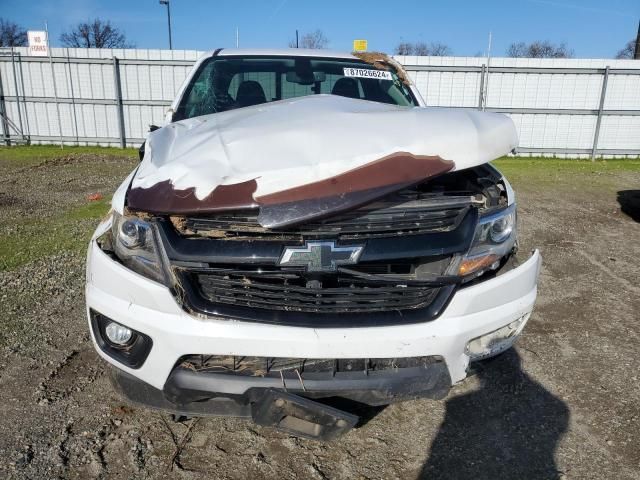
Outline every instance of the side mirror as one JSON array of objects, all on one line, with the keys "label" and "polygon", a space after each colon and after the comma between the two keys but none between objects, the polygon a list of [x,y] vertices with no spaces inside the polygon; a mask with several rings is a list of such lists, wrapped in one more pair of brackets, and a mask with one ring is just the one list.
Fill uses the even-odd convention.
[{"label": "side mirror", "polygon": [[145,146],[146,142],[147,141],[143,142],[139,148],[138,152],[139,156],[139,161],[142,161],[143,157],[144,159],[145,150]]},{"label": "side mirror", "polygon": [[[142,143],[142,144],[139,148],[139,160],[140,162],[144,158],[146,141]],[[155,131],[161,128],[159,126],[151,124],[148,131],[151,132]]]}]

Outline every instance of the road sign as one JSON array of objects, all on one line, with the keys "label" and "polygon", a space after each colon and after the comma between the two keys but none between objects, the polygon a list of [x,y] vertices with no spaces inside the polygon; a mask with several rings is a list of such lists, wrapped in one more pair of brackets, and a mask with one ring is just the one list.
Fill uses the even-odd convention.
[{"label": "road sign", "polygon": [[353,51],[358,52],[362,52],[367,51],[368,46],[367,44],[367,40],[365,39],[357,39],[353,41]]},{"label": "road sign", "polygon": [[34,56],[47,56],[48,54],[47,31],[28,31],[29,55]]}]

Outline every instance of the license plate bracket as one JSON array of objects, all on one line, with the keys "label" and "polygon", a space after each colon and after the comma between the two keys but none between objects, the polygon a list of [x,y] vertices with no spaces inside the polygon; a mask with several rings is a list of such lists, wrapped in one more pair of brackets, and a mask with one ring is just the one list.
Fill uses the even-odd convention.
[{"label": "license plate bracket", "polygon": [[279,430],[298,436],[306,438],[325,441],[335,439],[348,431],[357,424],[359,417],[355,415],[294,394],[273,389],[268,389],[252,405],[251,411],[254,422],[260,425],[274,427]]}]

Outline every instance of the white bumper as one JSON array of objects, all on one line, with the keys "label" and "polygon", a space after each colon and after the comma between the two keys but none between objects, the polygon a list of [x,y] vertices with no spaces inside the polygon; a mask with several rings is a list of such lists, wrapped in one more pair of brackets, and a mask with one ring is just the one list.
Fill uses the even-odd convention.
[{"label": "white bumper", "polygon": [[283,326],[196,317],[183,311],[167,288],[132,272],[110,258],[92,241],[89,248],[86,291],[87,307],[151,337],[153,344],[150,354],[140,369],[133,370],[119,363],[96,348],[104,360],[161,390],[180,356],[194,354],[313,358],[389,358],[438,355],[445,359],[453,384],[465,378],[469,359],[464,350],[469,340],[495,330],[531,312],[537,295],[537,281],[541,260],[537,251],[522,265],[500,276],[458,291],[440,317],[428,322],[409,325],[355,328],[315,328]]}]

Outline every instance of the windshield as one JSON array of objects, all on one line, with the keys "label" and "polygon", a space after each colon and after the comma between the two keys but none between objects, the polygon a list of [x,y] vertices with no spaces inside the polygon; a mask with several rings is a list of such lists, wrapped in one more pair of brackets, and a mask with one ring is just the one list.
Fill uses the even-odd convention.
[{"label": "windshield", "polygon": [[418,106],[407,85],[399,79],[395,71],[380,70],[363,61],[301,57],[212,57],[203,62],[189,84],[173,117],[174,121],[285,99],[318,94],[332,94],[357,99],[367,100],[402,106]]}]

